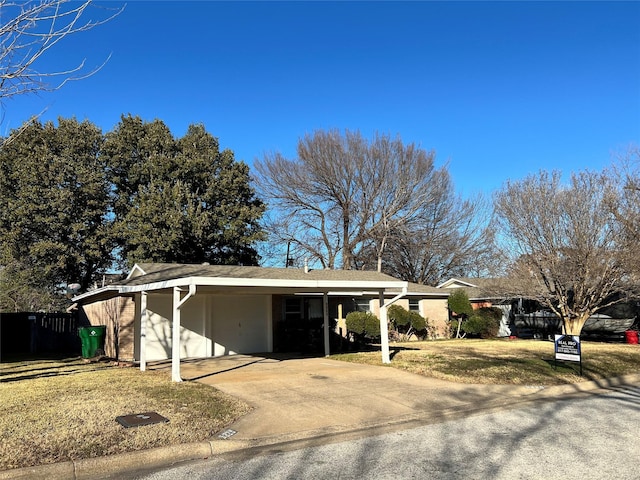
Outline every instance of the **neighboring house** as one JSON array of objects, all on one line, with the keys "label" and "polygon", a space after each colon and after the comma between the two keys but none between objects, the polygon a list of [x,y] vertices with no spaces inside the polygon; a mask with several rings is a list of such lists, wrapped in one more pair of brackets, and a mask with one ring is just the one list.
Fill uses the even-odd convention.
[{"label": "neighboring house", "polygon": [[503,313],[498,334],[499,337],[511,336],[511,313],[512,301],[495,293],[501,280],[494,278],[452,278],[436,286],[437,289],[445,289],[462,288],[466,292],[471,304],[474,309],[485,307],[496,307],[501,309]]},{"label": "neighboring house", "polygon": [[[281,351],[319,351],[329,355],[332,342],[339,341],[331,324],[367,303],[379,314],[381,326],[386,332],[387,306],[404,298],[408,307],[421,309],[423,315],[428,316],[433,307],[426,301],[432,296],[439,311],[446,303],[446,295],[430,287],[413,286],[410,296],[408,283],[377,272],[346,270],[303,270],[288,268],[276,268],[174,264],[137,264],[125,279],[108,284],[75,297],[81,320],[92,325],[107,325],[105,352],[116,359],[140,362],[141,369],[145,369],[147,361],[172,359],[172,379],[180,381],[180,358]],[[382,362],[389,362],[389,347],[382,335]]]},{"label": "neighboring house", "polygon": [[[501,309],[503,313],[498,334],[499,338],[513,335],[537,338],[545,338],[554,333],[559,333],[561,329],[561,320],[535,301],[500,295],[500,284],[508,280],[500,278],[453,278],[437,286],[440,289],[464,288],[474,309],[484,307],[496,307]],[[632,300],[602,309],[588,319],[582,330],[582,335],[592,335],[603,338],[609,336],[613,337],[620,336],[638,320],[640,311],[640,302]]]}]

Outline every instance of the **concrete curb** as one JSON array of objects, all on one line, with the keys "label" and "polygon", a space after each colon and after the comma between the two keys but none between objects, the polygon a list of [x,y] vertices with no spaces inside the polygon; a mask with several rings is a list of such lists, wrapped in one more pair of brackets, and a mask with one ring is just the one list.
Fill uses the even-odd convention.
[{"label": "concrete curb", "polygon": [[101,478],[118,477],[132,472],[150,470],[166,467],[181,462],[208,458],[213,455],[213,442],[195,442],[197,443],[182,444],[100,457],[67,461],[54,464],[37,466],[4,471],[0,471],[0,480],[93,480]]},{"label": "concrete curb", "polygon": [[562,394],[566,394],[586,392],[592,392],[600,390],[606,390],[631,384],[640,382],[640,374],[630,374],[622,376],[588,381],[572,384],[545,387],[539,390],[539,394],[543,396],[548,395],[553,397]]},{"label": "concrete curb", "polygon": [[529,390],[480,405],[472,404],[461,407],[404,415],[391,420],[357,425],[346,425],[251,440],[213,440],[164,447],[93,458],[66,461],[54,464],[0,471],[0,480],[94,480],[110,478],[117,478],[134,473],[166,468],[179,463],[209,458],[214,455],[235,454],[239,455],[264,450],[301,448],[308,445],[321,444],[330,440],[334,442],[383,433],[389,431],[445,421],[449,419],[480,414],[507,408],[513,408],[541,401],[549,401],[560,397],[598,393],[632,384],[640,383],[640,373],[566,385],[544,387],[521,387]]}]

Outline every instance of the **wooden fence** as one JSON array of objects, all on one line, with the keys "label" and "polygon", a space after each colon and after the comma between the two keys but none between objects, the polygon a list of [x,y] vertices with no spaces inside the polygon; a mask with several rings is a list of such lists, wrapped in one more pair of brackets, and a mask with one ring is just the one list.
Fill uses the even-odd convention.
[{"label": "wooden fence", "polygon": [[18,313],[0,313],[0,360],[16,356],[31,356],[56,355],[64,354],[69,355],[79,355],[81,350],[81,344],[78,334],[78,319],[76,314],[62,313],[39,313],[22,312]]}]

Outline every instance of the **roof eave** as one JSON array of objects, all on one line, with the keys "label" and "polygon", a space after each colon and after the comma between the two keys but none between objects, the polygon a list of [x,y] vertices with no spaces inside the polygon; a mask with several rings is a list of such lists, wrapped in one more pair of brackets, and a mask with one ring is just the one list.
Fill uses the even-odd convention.
[{"label": "roof eave", "polygon": [[119,288],[122,293],[131,293],[145,291],[158,290],[193,285],[227,287],[263,287],[286,288],[316,288],[321,291],[353,289],[360,290],[367,289],[382,290],[407,287],[407,282],[397,281],[370,281],[328,280],[296,280],[216,277],[185,277],[180,278],[137,285],[124,285]]},{"label": "roof eave", "polygon": [[108,292],[113,292],[120,293],[120,286],[116,285],[106,285],[108,286],[101,287],[97,289],[91,290],[88,291],[73,297],[71,299],[72,302],[77,302],[90,297],[97,296],[104,294]]},{"label": "roof eave", "polygon": [[406,289],[409,283],[402,281],[374,281],[370,280],[364,281],[342,280],[296,280],[241,278],[209,277],[185,277],[136,285],[110,285],[86,292],[73,298],[74,302],[111,292],[124,294],[169,289],[176,287],[186,287],[190,285],[220,287],[271,288],[275,290],[285,288],[306,290],[313,289],[319,292],[363,290],[384,291],[394,289]]}]

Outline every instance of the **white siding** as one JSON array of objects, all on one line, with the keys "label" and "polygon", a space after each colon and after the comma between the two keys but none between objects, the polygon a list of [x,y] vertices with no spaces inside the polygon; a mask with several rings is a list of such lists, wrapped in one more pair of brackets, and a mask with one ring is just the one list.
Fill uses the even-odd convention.
[{"label": "white siding", "polygon": [[[244,295],[218,296],[197,294],[184,304],[181,310],[181,358],[215,356],[243,353],[252,353],[271,352],[273,348],[272,338],[271,295]],[[171,294],[148,294],[148,304],[149,320],[146,330],[146,352],[148,361],[171,359],[172,333],[173,298]],[[136,337],[135,356],[139,361],[140,316],[139,295],[136,301]]]},{"label": "white siding", "polygon": [[207,313],[207,296],[203,295],[196,295],[185,303],[181,310],[181,358],[198,357],[202,357],[207,356],[209,340],[207,337],[206,325]]},{"label": "white siding", "polygon": [[[146,329],[146,343],[147,361],[171,359],[172,337],[173,295],[155,294],[149,294],[148,299],[149,322]],[[181,321],[181,358],[206,356],[211,349],[208,349],[209,341],[206,335],[206,310],[207,300],[206,296],[196,296],[185,302],[182,308]],[[139,348],[136,348],[136,353],[139,359]],[[139,339],[139,326],[137,332]]]},{"label": "white siding", "polygon": [[147,360],[162,360],[171,358],[172,330],[171,326],[172,310],[172,296],[168,295],[148,294],[147,307],[149,316],[149,320],[146,326],[146,354]]},{"label": "white siding", "polygon": [[272,330],[271,307],[271,296],[266,295],[216,296],[212,298],[212,310],[211,327],[213,346],[213,356],[266,352],[272,351]]}]

